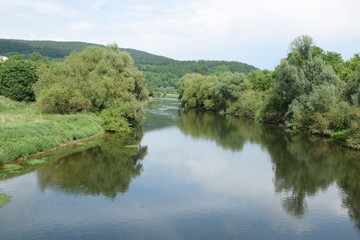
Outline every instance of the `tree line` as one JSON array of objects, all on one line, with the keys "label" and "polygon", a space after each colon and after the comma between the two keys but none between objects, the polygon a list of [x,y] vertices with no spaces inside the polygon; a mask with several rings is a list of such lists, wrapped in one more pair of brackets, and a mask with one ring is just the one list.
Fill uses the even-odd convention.
[{"label": "tree line", "polygon": [[242,73],[233,73],[229,72],[205,76],[200,74],[188,74],[182,77],[178,85],[182,104],[184,108],[200,108],[241,116],[251,117],[263,122],[282,124],[295,129],[299,129],[326,136],[330,136],[343,141],[352,148],[360,148],[360,55],[356,54],[349,61],[344,61],[339,53],[333,52],[326,52],[314,44],[312,38],[308,36],[299,36],[290,45],[290,51],[287,57],[283,59],[274,71],[262,70],[256,70],[246,75]]},{"label": "tree line", "polygon": [[[179,61],[169,58],[152,54],[142,51],[126,48],[122,48],[121,50],[129,53],[134,61],[135,66],[144,73],[145,79],[145,85],[151,95],[157,96],[169,93],[176,93],[177,89],[177,83],[182,76],[187,73],[198,73],[206,75],[228,71],[235,72],[242,72],[247,73],[256,69],[255,67],[241,62],[215,61]],[[68,42],[46,41],[35,41],[8,39],[0,39],[0,54],[5,56],[16,57],[20,55],[29,60],[35,60],[41,58],[48,58],[48,61],[60,61],[72,53],[73,51],[80,52],[87,47],[104,47],[106,46],[96,44],[81,42]]]}]

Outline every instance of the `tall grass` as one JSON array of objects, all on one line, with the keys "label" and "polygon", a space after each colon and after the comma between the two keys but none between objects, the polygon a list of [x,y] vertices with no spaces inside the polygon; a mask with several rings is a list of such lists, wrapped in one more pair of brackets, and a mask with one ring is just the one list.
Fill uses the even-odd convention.
[{"label": "tall grass", "polygon": [[8,99],[0,98],[0,165],[28,155],[47,150],[60,145],[66,142],[91,136],[103,131],[97,116],[93,115],[85,114],[59,115],[51,114],[43,114],[32,104],[28,104],[15,102]]}]

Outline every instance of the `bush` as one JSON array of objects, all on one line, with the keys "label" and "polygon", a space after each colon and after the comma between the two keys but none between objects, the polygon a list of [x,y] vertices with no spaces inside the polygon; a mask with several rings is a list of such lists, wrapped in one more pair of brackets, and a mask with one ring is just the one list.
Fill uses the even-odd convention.
[{"label": "bush", "polygon": [[240,96],[238,100],[232,104],[231,105],[228,110],[229,113],[239,116],[243,116],[253,118],[259,118],[264,103],[263,100],[264,94],[260,92],[249,90]]},{"label": "bush", "polygon": [[101,112],[100,117],[102,121],[101,126],[108,131],[110,131],[129,132],[130,128],[130,125],[122,115],[124,114],[120,108],[109,108],[105,109]]},{"label": "bush", "polygon": [[13,100],[17,101],[21,101],[30,102],[35,101],[35,95],[32,86],[38,79],[35,66],[30,62],[22,60],[10,60],[0,64],[0,94],[1,94]]},{"label": "bush", "polygon": [[287,113],[288,125],[298,127],[306,130],[310,130],[310,132],[325,135],[331,135],[336,132],[345,130],[350,127],[350,122],[349,115],[351,111],[349,104],[341,100],[339,90],[333,85],[324,84],[324,85],[315,86],[313,90],[310,94],[301,96],[294,100],[290,105]]},{"label": "bush", "polygon": [[349,137],[346,142],[347,142],[347,145],[355,149],[360,149],[360,109],[358,108],[356,108],[352,113],[350,117],[351,118],[350,129]]}]

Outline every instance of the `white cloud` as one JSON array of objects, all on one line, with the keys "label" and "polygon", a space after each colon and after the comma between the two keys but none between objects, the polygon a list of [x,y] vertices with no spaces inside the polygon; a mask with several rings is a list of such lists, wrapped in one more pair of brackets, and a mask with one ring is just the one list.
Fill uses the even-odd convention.
[{"label": "white cloud", "polygon": [[108,0],[100,0],[96,1],[91,5],[92,9],[96,11],[100,11],[104,5],[105,5],[110,1]]},{"label": "white cloud", "polygon": [[71,29],[83,31],[87,31],[91,29],[91,28],[95,25],[88,21],[78,21],[76,22],[72,22],[68,24]]},{"label": "white cloud", "polygon": [[63,5],[59,3],[46,1],[42,0],[34,0],[30,1],[24,0],[14,0],[10,1],[6,1],[0,2],[0,10],[4,12],[25,12],[34,15],[41,14],[46,15],[50,15],[55,17],[58,16],[75,16],[77,13],[77,11],[73,9],[64,7]]},{"label": "white cloud", "polygon": [[[194,0],[172,1],[122,1],[94,0],[89,4],[75,1],[70,4],[63,0],[52,1],[38,0],[30,1],[22,0],[0,1],[0,9],[7,17],[15,20],[8,24],[0,27],[2,34],[9,33],[18,29],[28,29],[28,34],[22,35],[16,34],[18,38],[28,38],[34,31],[41,38],[54,38],[60,35],[65,39],[71,40],[94,41],[101,43],[117,41],[121,46],[138,49],[178,59],[218,59],[243,61],[257,66],[270,68],[279,63],[281,58],[286,56],[287,47],[295,37],[305,34],[312,36],[319,46],[331,50],[350,53],[359,52],[357,43],[360,39],[360,32],[356,31],[360,21],[360,16],[357,12],[360,7],[360,1],[350,0],[256,0],[249,1],[241,0]],[[40,17],[46,16],[46,21],[40,21]],[[57,25],[57,33],[51,30]],[[84,32],[91,30],[92,34]],[[13,37],[11,34],[3,37]]]}]

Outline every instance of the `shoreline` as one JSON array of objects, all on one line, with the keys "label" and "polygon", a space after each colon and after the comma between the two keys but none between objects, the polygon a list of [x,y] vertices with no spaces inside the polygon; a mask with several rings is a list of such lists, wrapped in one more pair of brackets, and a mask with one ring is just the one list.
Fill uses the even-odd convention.
[{"label": "shoreline", "polygon": [[101,132],[99,133],[85,138],[74,140],[67,142],[61,144],[48,150],[43,151],[32,154],[25,157],[22,157],[4,164],[20,164],[25,162],[29,160],[32,160],[37,158],[41,158],[53,153],[58,150],[63,149],[70,147],[82,145],[84,143],[88,142],[97,138],[100,137],[105,134],[105,132]]}]

